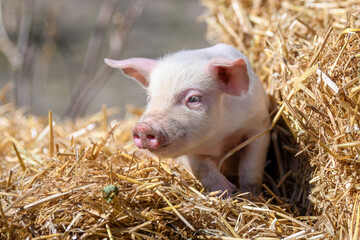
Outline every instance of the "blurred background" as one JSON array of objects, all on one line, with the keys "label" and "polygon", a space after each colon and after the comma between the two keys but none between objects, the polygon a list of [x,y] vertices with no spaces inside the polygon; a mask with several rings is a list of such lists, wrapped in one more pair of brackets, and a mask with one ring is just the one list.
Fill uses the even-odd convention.
[{"label": "blurred background", "polygon": [[135,81],[125,78],[119,70],[113,70],[103,64],[103,58],[108,57],[118,59],[137,57],[157,58],[167,53],[183,49],[200,48],[210,46],[205,39],[206,24],[197,19],[205,13],[205,8],[201,6],[199,1],[193,0],[83,0],[0,0],[1,5],[0,26],[0,87],[4,90],[9,89],[6,99],[0,94],[3,105],[8,101],[13,102],[27,112],[39,115],[46,115],[48,110],[52,110],[54,115],[74,118],[98,112],[104,104],[108,107],[118,106],[120,110],[119,118],[125,115],[125,105],[144,106],[146,101],[145,91]]}]

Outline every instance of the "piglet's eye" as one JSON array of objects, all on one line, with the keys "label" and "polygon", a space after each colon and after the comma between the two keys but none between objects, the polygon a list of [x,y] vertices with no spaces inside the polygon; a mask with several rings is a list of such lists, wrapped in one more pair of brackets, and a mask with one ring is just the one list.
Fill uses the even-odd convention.
[{"label": "piglet's eye", "polygon": [[189,109],[194,110],[202,110],[203,108],[203,103],[205,98],[202,97],[205,97],[203,91],[196,89],[190,89],[185,92],[184,93],[185,96],[182,98],[184,102],[183,102]]},{"label": "piglet's eye", "polygon": [[201,96],[191,96],[187,99],[187,103],[193,103],[200,102],[201,98]]}]

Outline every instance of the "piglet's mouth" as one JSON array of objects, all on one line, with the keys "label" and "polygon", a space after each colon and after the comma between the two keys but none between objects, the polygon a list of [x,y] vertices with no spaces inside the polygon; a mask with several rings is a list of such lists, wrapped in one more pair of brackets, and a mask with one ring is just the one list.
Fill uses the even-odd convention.
[{"label": "piglet's mouth", "polygon": [[[157,146],[156,140],[150,138],[149,143],[142,144],[137,136],[133,136],[134,140],[136,146],[141,149],[146,149],[148,150],[155,155],[159,157],[174,158],[179,156],[177,149],[179,149],[179,146],[174,142],[168,142],[165,144],[159,146],[158,144]],[[174,150],[175,148],[175,152]]]},{"label": "piglet's mouth", "polygon": [[157,148],[149,147],[149,145],[145,146],[140,146],[136,143],[136,139],[134,138],[135,145],[139,148],[142,149],[146,149],[150,151],[153,154],[159,157],[172,158],[179,156],[177,155],[179,154],[174,154],[174,152],[172,151],[174,144],[171,143],[171,142],[158,147]]},{"label": "piglet's mouth", "polygon": [[170,143],[167,144],[159,147],[160,148],[154,149],[148,149],[149,151],[157,155],[161,155],[161,153],[163,153],[167,152],[168,149],[170,145]]}]

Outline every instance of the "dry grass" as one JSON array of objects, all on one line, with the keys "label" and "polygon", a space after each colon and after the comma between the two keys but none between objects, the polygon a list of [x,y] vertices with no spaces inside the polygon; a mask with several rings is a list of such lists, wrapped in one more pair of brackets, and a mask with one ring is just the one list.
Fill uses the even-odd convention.
[{"label": "dry grass", "polygon": [[[321,237],[322,233],[316,230],[314,224],[318,221],[318,217],[295,217],[294,207],[276,196],[251,201],[241,194],[229,199],[218,198],[215,193],[204,193],[200,184],[183,168],[170,160],[162,160],[149,156],[135,148],[131,140],[131,129],[137,118],[136,114],[124,121],[106,124],[108,118],[115,110],[107,109],[87,119],[80,119],[73,123],[53,124],[53,134],[46,119],[30,116],[26,117],[20,110],[13,109],[11,105],[4,105],[0,108],[1,164],[0,194],[1,200],[0,236],[4,239],[75,239],[100,238],[117,239],[122,238],[145,239],[178,239],[197,238],[210,239],[222,237],[226,239],[260,237],[264,239],[279,239],[290,236]],[[103,189],[111,184],[119,188],[116,196],[115,191],[104,193]],[[54,142],[54,154],[50,151],[52,142]]]},{"label": "dry grass", "polygon": [[311,214],[322,216],[316,224],[318,230],[323,231],[327,239],[359,239],[359,204],[358,196],[360,188],[360,130],[359,126],[360,88],[359,55],[360,45],[360,1],[295,1],[291,0],[279,1],[247,1],[227,0],[221,1],[203,0],[203,4],[210,10],[204,19],[208,24],[208,38],[216,42],[225,42],[235,46],[249,56],[254,67],[273,99],[277,104],[283,118],[300,147],[298,151],[306,153],[309,162],[314,168],[310,182],[312,186],[310,197],[315,209]]},{"label": "dry grass", "polygon": [[[209,26],[209,38],[232,44],[248,55],[274,102],[272,144],[262,196],[258,199],[248,199],[246,194],[240,194],[229,199],[220,198],[214,193],[205,193],[198,181],[170,159],[158,159],[136,149],[131,140],[131,129],[141,111],[133,109],[130,116],[121,122],[109,122],[108,118],[115,110],[103,108],[102,112],[86,119],[49,125],[49,119],[27,116],[7,103],[0,107],[0,238],[5,239],[164,239],[236,239],[359,239],[360,214],[359,201],[359,106],[360,102],[359,55],[359,17],[357,1],[317,3],[313,1],[240,1],[225,1],[203,0],[209,11],[205,19]],[[4,102],[7,88],[0,92],[0,99]],[[313,205],[308,200],[309,194]]]}]

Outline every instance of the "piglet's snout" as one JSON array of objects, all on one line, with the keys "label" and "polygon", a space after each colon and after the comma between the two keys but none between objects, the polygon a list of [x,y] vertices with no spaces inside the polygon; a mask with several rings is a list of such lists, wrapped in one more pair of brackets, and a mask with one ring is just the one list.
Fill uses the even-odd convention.
[{"label": "piglet's snout", "polygon": [[155,150],[159,148],[165,144],[164,137],[160,131],[156,130],[147,123],[145,122],[140,122],[135,125],[135,126],[133,130],[133,137],[135,144],[138,148],[144,149]]}]

